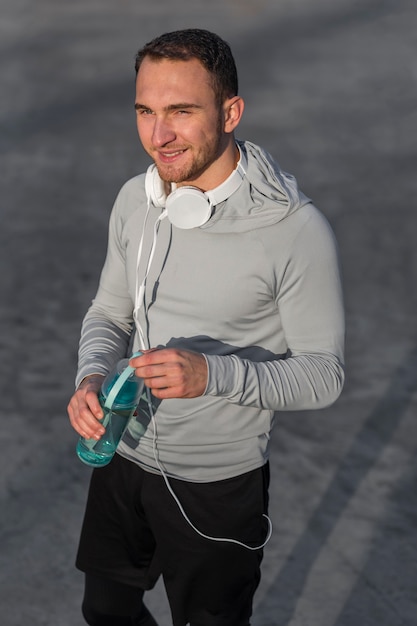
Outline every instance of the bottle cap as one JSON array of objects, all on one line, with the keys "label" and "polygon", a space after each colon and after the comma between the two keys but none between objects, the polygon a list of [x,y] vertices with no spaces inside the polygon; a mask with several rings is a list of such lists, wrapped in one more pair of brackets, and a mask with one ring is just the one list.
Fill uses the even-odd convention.
[{"label": "bottle cap", "polygon": [[[115,373],[103,382],[103,391],[106,396],[105,404],[105,408],[110,409],[113,407],[124,408],[130,408],[138,402],[143,386],[143,381],[136,376],[134,368],[128,365],[129,359],[122,359],[118,364]],[[138,356],[142,353],[138,352],[132,356]]]}]

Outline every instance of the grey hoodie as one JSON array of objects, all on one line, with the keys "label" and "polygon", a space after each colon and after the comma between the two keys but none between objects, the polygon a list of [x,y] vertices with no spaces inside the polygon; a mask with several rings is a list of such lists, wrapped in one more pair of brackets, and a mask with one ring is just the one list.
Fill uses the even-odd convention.
[{"label": "grey hoodie", "polygon": [[[277,411],[321,408],[332,404],[340,394],[343,384],[344,313],[337,252],[333,234],[325,218],[298,189],[295,179],[282,171],[266,152],[249,142],[238,142],[247,160],[247,174],[239,188],[225,201],[216,206],[210,220],[201,227],[188,230],[177,229],[166,219],[161,220],[158,233],[154,240],[154,228],[162,209],[151,206],[145,220],[148,203],[144,187],[145,175],[138,176],[125,183],[118,196],[110,218],[108,250],[97,294],[84,320],[81,335],[77,384],[88,374],[106,372],[118,358],[139,347],[137,332],[131,342],[138,282],[143,281],[154,241],[154,253],[147,277],[144,304],[138,312],[137,323],[143,330],[149,347],[177,347],[204,353],[208,366],[208,382],[204,395],[197,398],[154,401],[154,421],[149,421],[148,399],[143,397],[137,419],[133,421],[117,451],[150,471],[159,471],[155,456],[170,476],[198,482],[221,480],[255,469],[267,462],[270,431]],[[144,228],[143,248],[138,263],[138,249]]]}]

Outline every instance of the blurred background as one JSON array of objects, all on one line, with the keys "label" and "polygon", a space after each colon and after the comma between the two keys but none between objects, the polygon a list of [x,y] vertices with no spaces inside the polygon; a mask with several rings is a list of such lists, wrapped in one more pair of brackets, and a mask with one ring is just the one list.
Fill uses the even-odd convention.
[{"label": "blurred background", "polygon": [[[112,204],[122,183],[149,165],[136,134],[134,109],[134,56],[139,47],[162,32],[191,26],[212,29],[230,43],[237,62],[246,110],[237,137],[258,143],[272,153],[284,169],[296,175],[302,189],[328,217],[339,242],[345,288],[347,324],[347,385],[338,403],[322,412],[282,413],[273,435],[271,505],[274,534],[266,550],[262,581],[256,601],[253,626],[414,626],[417,614],[416,391],[417,365],[416,295],[417,175],[417,6],[414,0],[174,0],[71,0],[0,0],[0,178],[1,184],[0,225],[0,591],[1,623],[5,626],[74,626],[83,623],[79,612],[83,577],[73,566],[90,472],[75,456],[76,437],[66,418],[66,405],[73,391],[80,322],[94,294],[106,248],[107,224]],[[163,587],[159,584],[147,600],[161,626],[171,625]]]}]

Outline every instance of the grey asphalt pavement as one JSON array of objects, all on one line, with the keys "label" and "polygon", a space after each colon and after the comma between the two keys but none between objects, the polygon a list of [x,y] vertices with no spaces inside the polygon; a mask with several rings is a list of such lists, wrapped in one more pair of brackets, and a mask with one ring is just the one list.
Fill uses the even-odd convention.
[{"label": "grey asphalt pavement", "polygon": [[[248,106],[238,136],[265,146],[329,218],[339,242],[345,285],[347,324],[347,383],[340,400],[332,407],[318,412],[282,413],[272,436],[271,510],[274,532],[266,551],[262,582],[256,598],[253,626],[415,626],[417,622],[417,423],[416,418],[417,334],[416,330],[417,138],[417,6],[414,0],[209,0],[118,0],[37,0],[0,0],[0,164],[2,196],[0,208],[0,418],[0,623],[5,626],[81,626],[82,575],[74,569],[74,558],[90,472],[75,457],[76,438],[66,419],[66,404],[72,392],[81,319],[95,291],[105,252],[107,222],[114,197],[124,181],[145,168],[148,162],[136,136],[133,106],[133,59],[138,46],[164,31],[194,26],[215,30],[231,43],[240,70],[241,92]],[[171,626],[164,588],[160,585],[147,598],[161,626]]]}]

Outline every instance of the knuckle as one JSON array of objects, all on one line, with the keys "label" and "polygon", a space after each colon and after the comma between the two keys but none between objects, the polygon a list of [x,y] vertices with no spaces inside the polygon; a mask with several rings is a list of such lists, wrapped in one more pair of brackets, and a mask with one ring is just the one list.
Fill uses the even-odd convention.
[{"label": "knuckle", "polygon": [[88,420],[89,416],[90,416],[90,412],[87,406],[85,405],[79,409],[79,414],[80,418],[84,420]]}]

